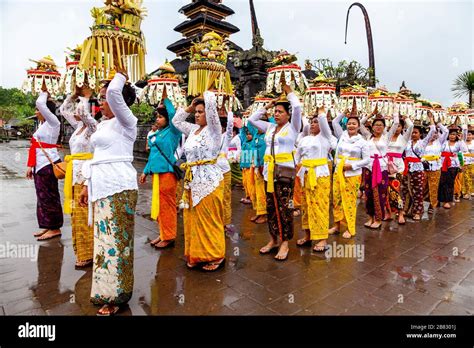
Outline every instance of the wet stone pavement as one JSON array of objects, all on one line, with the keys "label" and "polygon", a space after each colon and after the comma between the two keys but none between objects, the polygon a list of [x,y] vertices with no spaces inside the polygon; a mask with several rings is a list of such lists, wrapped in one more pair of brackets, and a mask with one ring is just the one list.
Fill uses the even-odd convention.
[{"label": "wet stone pavement", "polygon": [[[395,222],[385,223],[381,231],[366,230],[363,226],[365,216],[363,206],[359,205],[358,234],[354,240],[347,241],[338,236],[330,237],[329,243],[337,249],[352,244],[356,253],[352,255],[335,253],[330,257],[312,252],[310,248],[296,248],[295,239],[291,242],[288,262],[274,262],[272,255],[259,256],[259,248],[268,241],[267,225],[255,225],[248,220],[253,214],[250,207],[238,203],[243,194],[239,188],[233,191],[233,221],[237,231],[226,238],[227,264],[215,274],[186,269],[183,253],[183,239],[182,216],[179,216],[179,233],[175,248],[158,251],[149,246],[149,241],[157,236],[156,223],[148,219],[151,189],[150,183],[140,189],[135,231],[135,283],[133,296],[128,306],[120,315],[382,315],[444,314],[472,315],[474,311],[474,201],[464,201],[450,210],[438,210],[433,219],[415,223],[409,220],[405,226],[398,226]],[[24,179],[28,143],[24,141],[13,141],[8,144],[0,144],[1,205],[0,210],[0,315],[95,315],[97,308],[89,302],[91,283],[91,269],[75,270],[71,235],[70,219],[66,216],[61,239],[38,243],[32,235],[38,228],[35,214],[36,200],[33,182]],[[301,233],[300,222],[298,217],[294,232]],[[145,163],[135,163],[139,172]],[[20,256],[20,247],[26,248]]]}]

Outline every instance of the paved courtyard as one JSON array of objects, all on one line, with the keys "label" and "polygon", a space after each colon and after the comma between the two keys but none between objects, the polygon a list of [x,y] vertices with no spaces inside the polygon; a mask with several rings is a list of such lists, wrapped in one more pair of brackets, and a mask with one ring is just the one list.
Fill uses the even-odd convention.
[{"label": "paved courtyard", "polygon": [[[450,314],[465,315],[474,314],[474,201],[463,201],[450,210],[438,210],[433,219],[415,223],[409,220],[405,226],[399,226],[394,222],[386,223],[381,231],[366,230],[362,225],[365,217],[363,206],[359,206],[358,233],[355,239],[347,241],[339,237],[330,237],[329,242],[332,246],[354,245],[355,255],[334,255],[330,258],[323,254],[313,253],[310,248],[298,249],[293,239],[288,262],[275,262],[272,256],[259,254],[259,248],[268,241],[267,225],[256,225],[248,221],[253,213],[250,207],[238,203],[243,194],[238,188],[233,191],[233,221],[237,232],[227,238],[227,262],[223,270],[210,274],[187,269],[184,262],[182,216],[179,216],[179,233],[175,248],[158,251],[149,246],[149,241],[157,236],[156,223],[149,219],[151,184],[140,188],[135,231],[135,284],[133,296],[128,306],[120,315],[374,315]],[[1,180],[0,233],[0,315],[95,315],[97,308],[90,304],[91,270],[75,270],[71,235],[70,218],[66,217],[61,239],[38,243],[32,235],[37,229],[35,192],[33,182],[24,178],[28,141],[13,141],[8,144],[0,144],[0,176]],[[13,253],[21,246],[32,249],[34,257],[19,257]],[[299,217],[294,230],[301,233]],[[138,171],[144,166],[143,161],[136,164]]]}]

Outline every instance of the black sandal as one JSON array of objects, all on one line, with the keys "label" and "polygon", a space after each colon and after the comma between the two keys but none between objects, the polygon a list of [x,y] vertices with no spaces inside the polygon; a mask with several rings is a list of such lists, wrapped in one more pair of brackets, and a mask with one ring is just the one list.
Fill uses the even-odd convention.
[{"label": "black sandal", "polygon": [[[224,266],[225,262],[225,258],[219,262],[215,262],[215,261],[207,263],[200,268],[201,271],[208,272],[214,272],[218,270],[222,267]],[[205,269],[206,266],[217,266],[216,268],[212,269]]]}]

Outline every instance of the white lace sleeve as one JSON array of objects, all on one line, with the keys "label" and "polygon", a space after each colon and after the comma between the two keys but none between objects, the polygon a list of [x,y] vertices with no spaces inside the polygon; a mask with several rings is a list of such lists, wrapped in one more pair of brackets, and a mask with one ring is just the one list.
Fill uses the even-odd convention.
[{"label": "white lace sleeve", "polygon": [[97,125],[97,121],[93,118],[91,112],[90,113],[89,99],[84,97],[79,97],[80,101],[80,102],[76,109],[77,114],[80,118],[83,123],[87,128],[87,132],[90,134],[94,133],[96,129]]},{"label": "white lace sleeve", "polygon": [[196,125],[186,121],[186,119],[189,115],[182,107],[178,108],[175,115],[172,120],[173,125],[187,137],[191,134],[191,133],[196,127]]},{"label": "white lace sleeve", "polygon": [[365,139],[369,139],[371,136],[372,135],[370,131],[365,127],[365,123],[367,122],[368,118],[369,117],[364,116],[360,121],[360,132]]},{"label": "white lace sleeve", "polygon": [[48,93],[44,92],[41,92],[36,102],[36,106],[39,111],[43,117],[44,117],[46,122],[52,127],[58,127],[60,126],[60,122],[56,116],[51,112],[47,106]]},{"label": "white lace sleeve", "polygon": [[386,135],[385,141],[386,139],[387,146],[390,144],[391,140],[397,129],[399,124],[399,118],[398,114],[394,114],[393,119],[393,123],[390,129]]},{"label": "white lace sleeve", "polygon": [[74,116],[76,111],[76,106],[73,100],[71,95],[69,95],[61,105],[59,110],[61,114],[74,129],[78,128],[79,123],[75,118]]},{"label": "white lace sleeve", "polygon": [[118,72],[112,80],[109,85],[107,89],[106,95],[106,99],[110,107],[110,108],[117,120],[123,127],[128,129],[136,127],[138,120],[134,115],[130,108],[126,104],[124,99],[122,93],[123,88],[126,82],[126,77]]},{"label": "white lace sleeve", "polygon": [[258,129],[263,132],[266,132],[268,128],[271,123],[269,122],[260,120],[263,115],[265,114],[266,110],[267,109],[261,108],[258,110],[248,118],[248,122],[252,125]]},{"label": "white lace sleeve", "polygon": [[414,127],[414,123],[407,117],[405,120],[407,128],[404,134],[403,135],[405,142],[407,143],[410,141]]},{"label": "white lace sleeve", "polygon": [[222,129],[217,109],[217,99],[214,93],[207,90],[204,94],[205,106],[207,126],[212,136],[221,136],[221,129]]},{"label": "white lace sleeve", "polygon": [[297,96],[292,92],[287,95],[287,97],[292,107],[291,124],[296,132],[300,133],[302,126],[302,109],[301,104]]},{"label": "white lace sleeve", "polygon": [[330,128],[328,122],[326,114],[322,113],[324,114],[319,114],[318,117],[321,135],[325,138],[330,142],[331,142],[332,133]]},{"label": "white lace sleeve", "polygon": [[447,140],[449,135],[449,131],[447,127],[440,123],[438,125],[441,131],[441,135],[439,138],[439,142],[443,147]]},{"label": "white lace sleeve", "polygon": [[335,136],[339,139],[342,135],[343,134],[343,130],[340,124],[341,119],[342,121],[343,115],[342,113],[339,113],[336,118],[335,117],[332,121],[332,124]]}]

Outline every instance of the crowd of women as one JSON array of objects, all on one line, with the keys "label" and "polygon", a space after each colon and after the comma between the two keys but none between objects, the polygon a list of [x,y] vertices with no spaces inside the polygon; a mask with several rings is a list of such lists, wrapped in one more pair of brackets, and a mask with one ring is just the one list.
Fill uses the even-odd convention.
[{"label": "crowd of women", "polygon": [[[138,193],[138,182],[144,184],[150,175],[152,184],[151,217],[159,222],[158,237],[150,242],[157,249],[172,247],[177,237],[178,206],[183,208],[185,257],[188,268],[214,272],[225,264],[225,231],[232,228],[231,193],[235,166],[229,163],[229,157],[239,158],[245,192],[243,203],[251,203],[256,214],[250,219],[256,223],[268,223],[270,241],[259,250],[262,255],[275,251],[277,261],[287,260],[294,233],[295,208],[300,206],[304,236],[296,241],[297,247],[312,246],[315,252],[324,252],[330,234],[341,233],[343,238],[353,238],[356,233],[357,199],[364,197],[368,219],[364,225],[370,229],[378,229],[395,214],[399,224],[404,224],[407,216],[418,222],[424,213],[424,201],[429,202],[428,214],[432,214],[437,207],[448,209],[462,198],[470,199],[474,192],[472,181],[474,170],[474,130],[463,124],[462,131],[435,123],[431,114],[429,132],[403,115],[393,114],[393,122],[387,130],[387,117],[377,112],[367,116],[346,111],[330,121],[327,110],[320,108],[312,115],[306,115],[310,123],[303,128],[302,108],[298,98],[289,86],[283,85],[284,94],[249,116],[237,136],[234,128],[235,114],[218,109],[215,93],[208,91],[185,108],[175,108],[165,94],[163,104],[155,109],[155,130],[148,135],[149,159],[137,183],[137,173],[133,165],[133,146],[137,136],[137,119],[129,108],[135,102],[135,92],[124,71],[119,71],[100,88],[99,102],[102,118],[99,123],[91,114],[89,100],[93,92],[85,87],[66,99],[59,112],[75,130],[69,141],[71,154],[65,158],[67,166],[64,188],[64,212],[72,215],[72,235],[77,267],[92,266],[91,302],[101,306],[98,315],[112,315],[131,298],[133,289],[134,219]],[[37,116],[41,124],[33,136],[29,155],[27,176],[34,179],[37,194],[38,240],[46,240],[61,236],[63,213],[54,167],[61,161],[57,148],[60,125],[53,102],[49,100],[47,92],[42,92],[37,101]],[[335,224],[330,226],[330,210]],[[186,139],[180,150],[183,134]]]}]

